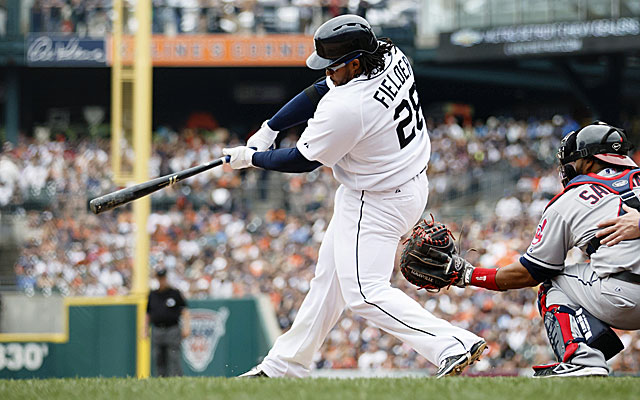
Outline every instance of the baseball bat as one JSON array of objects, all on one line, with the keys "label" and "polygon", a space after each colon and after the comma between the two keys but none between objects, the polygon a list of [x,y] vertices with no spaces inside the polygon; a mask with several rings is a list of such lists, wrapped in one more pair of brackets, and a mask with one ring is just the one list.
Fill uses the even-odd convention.
[{"label": "baseball bat", "polygon": [[98,197],[90,201],[90,209],[95,215],[112,209],[140,198],[181,181],[185,179],[218,166],[230,161],[230,155],[195,167],[190,168],[171,174],[160,177],[129,187]]}]

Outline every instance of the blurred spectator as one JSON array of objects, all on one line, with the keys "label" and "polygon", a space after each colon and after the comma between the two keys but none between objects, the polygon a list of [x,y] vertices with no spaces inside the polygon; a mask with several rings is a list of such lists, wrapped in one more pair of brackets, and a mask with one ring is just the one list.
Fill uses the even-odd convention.
[{"label": "blurred spectator", "polygon": [[[262,1],[227,0],[152,0],[152,29],[155,34],[175,35],[181,34],[234,33],[250,33],[258,34],[271,33],[295,33],[312,34],[321,23],[340,14],[352,13],[364,16],[375,26],[381,27],[388,26],[408,25],[413,30],[417,17],[419,0],[409,0],[401,7],[395,7],[393,2],[377,2],[338,0],[284,0]],[[99,37],[112,30],[108,12],[112,6],[112,0],[34,0],[30,12],[30,32],[73,33],[83,36]],[[124,11],[124,29],[128,34],[135,30],[133,17],[135,1],[123,1]],[[367,13],[374,8],[376,13]]]}]

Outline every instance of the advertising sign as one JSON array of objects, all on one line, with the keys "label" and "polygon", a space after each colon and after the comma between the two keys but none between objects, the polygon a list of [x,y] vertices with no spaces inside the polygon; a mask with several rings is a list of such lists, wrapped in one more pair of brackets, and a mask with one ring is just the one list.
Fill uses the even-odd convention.
[{"label": "advertising sign", "polygon": [[71,35],[60,36],[47,34],[32,33],[26,36],[26,65],[33,67],[106,67],[107,61],[104,39],[93,39],[81,38]]},{"label": "advertising sign", "polygon": [[[240,36],[219,34],[221,35],[181,35],[172,37],[156,35],[152,37],[152,46],[151,53],[154,66],[174,66],[178,67],[201,66],[304,66],[306,58],[314,51],[312,36],[296,35]],[[122,55],[124,64],[131,64],[134,56],[134,42],[133,37],[125,36],[122,43]],[[108,54],[111,55],[112,41],[108,39]]]},{"label": "advertising sign", "polygon": [[226,322],[229,316],[229,308],[223,307],[216,311],[209,309],[190,309],[191,335],[183,340],[182,345],[183,358],[194,372],[200,372],[205,371],[214,357],[217,347],[220,338],[224,336],[226,332]]},{"label": "advertising sign", "polygon": [[[314,51],[312,36],[279,34],[263,36],[215,35],[181,35],[172,37],[161,35],[153,36],[151,52],[153,65],[173,67],[258,66],[304,66],[306,58]],[[96,39],[82,38],[72,35],[62,35],[31,33],[26,36],[26,64],[31,67],[103,67],[111,65],[112,53],[112,37]],[[132,65],[135,52],[134,37],[124,35],[121,48],[123,64]]]},{"label": "advertising sign", "polygon": [[436,58],[440,61],[450,61],[494,59],[556,55],[618,52],[640,48],[640,18],[620,18],[618,19],[603,19],[587,21],[558,22],[552,23],[505,26],[485,29],[463,29],[453,32],[441,33]]}]

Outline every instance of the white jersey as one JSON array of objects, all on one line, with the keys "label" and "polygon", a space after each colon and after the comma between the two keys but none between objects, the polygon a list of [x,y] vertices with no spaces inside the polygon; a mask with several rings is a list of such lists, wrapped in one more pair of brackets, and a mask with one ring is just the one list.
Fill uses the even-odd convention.
[{"label": "white jersey", "polygon": [[426,168],[430,155],[430,142],[416,87],[412,69],[406,56],[395,45],[386,58],[385,69],[370,78],[360,76],[337,88],[327,76],[330,91],[322,97],[312,118],[308,120],[308,125],[297,143],[297,148],[307,159],[317,161],[332,168],[335,178],[348,189],[381,191],[391,189],[407,182]]},{"label": "white jersey", "polygon": [[[598,185],[583,184],[566,192],[562,195],[545,210],[532,242],[523,258],[528,262],[547,269],[563,270],[565,266],[564,262],[568,251],[575,246],[587,253],[589,242],[595,235],[598,230],[597,223],[618,216],[621,208],[621,200],[619,196]],[[623,241],[611,247],[601,246],[592,254],[590,263],[593,269],[600,278],[611,274],[627,270],[640,275],[640,239]],[[610,180],[621,173],[606,169],[597,174]],[[640,187],[633,189],[636,195],[640,195]]]}]

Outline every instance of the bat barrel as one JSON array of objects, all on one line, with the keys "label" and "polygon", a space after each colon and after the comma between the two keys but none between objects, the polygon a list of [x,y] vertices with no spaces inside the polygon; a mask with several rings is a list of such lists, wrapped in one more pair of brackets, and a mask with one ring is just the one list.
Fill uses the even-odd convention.
[{"label": "bat barrel", "polygon": [[110,210],[120,205],[125,204],[131,201],[144,196],[150,192],[141,191],[138,184],[136,186],[129,188],[125,188],[112,193],[107,194],[91,200],[89,204],[91,211],[95,214]]},{"label": "bat barrel", "polygon": [[89,204],[90,208],[91,211],[95,214],[99,214],[102,210],[102,206],[98,198],[94,198],[96,199],[92,199]]},{"label": "bat barrel", "polygon": [[229,156],[198,166],[193,167],[177,173],[164,176],[107,194],[96,198],[90,201],[89,205],[91,210],[95,215],[109,210],[150,194],[163,188],[174,184],[182,180],[215,167],[223,164],[225,161],[228,162]]}]

